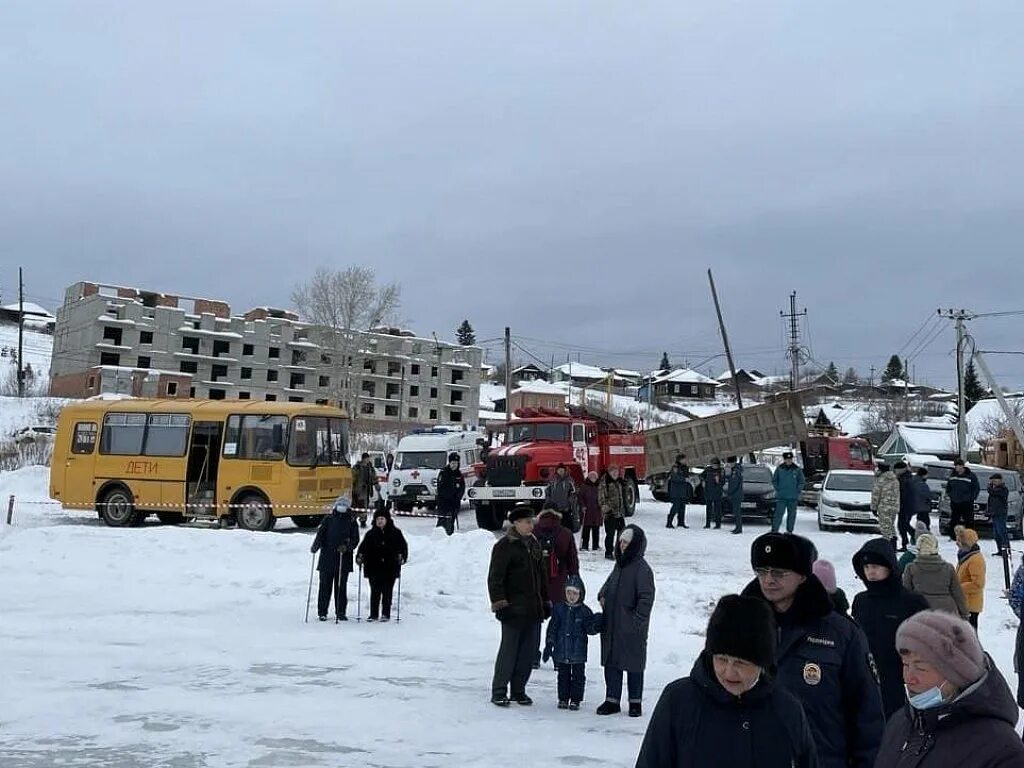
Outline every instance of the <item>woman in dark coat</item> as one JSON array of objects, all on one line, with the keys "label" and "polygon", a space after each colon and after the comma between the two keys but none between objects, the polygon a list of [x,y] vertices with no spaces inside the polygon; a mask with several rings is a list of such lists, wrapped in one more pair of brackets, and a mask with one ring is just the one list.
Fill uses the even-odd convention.
[{"label": "woman in dark coat", "polygon": [[541,547],[543,555],[543,564],[548,581],[548,594],[552,603],[564,602],[564,593],[567,576],[579,576],[579,560],[574,537],[571,531],[562,524],[562,515],[556,510],[546,505],[538,518],[533,532]]},{"label": "woman in dark coat", "polygon": [[[592,549],[596,552],[599,548],[600,529],[603,523],[603,519],[598,496],[598,473],[590,472],[585,480],[580,486],[577,493],[583,516],[582,527],[581,549],[585,551]],[[588,543],[592,541],[592,546]]]},{"label": "woman in dark coat", "polygon": [[1024,744],[1015,730],[1019,711],[1007,683],[981,646],[974,630],[967,621],[943,611],[930,610],[916,614],[901,625],[897,633],[896,645],[904,665],[903,677],[908,691],[908,703],[889,720],[873,768],[1016,768],[1024,765]]},{"label": "woman in dark coat", "polygon": [[763,600],[729,594],[719,601],[707,627],[705,649],[696,661],[690,676],[668,684],[656,705],[635,768],[695,768],[712,765],[718,768],[812,768],[818,764],[812,733],[800,702],[774,679],[776,626],[772,610]]},{"label": "woman in dark coat", "polygon": [[653,572],[645,560],[646,538],[644,531],[636,525],[629,525],[623,530],[615,550],[616,564],[598,595],[605,617],[601,637],[601,663],[605,670],[606,698],[597,710],[598,715],[608,715],[620,712],[623,677],[628,677],[629,716],[638,718],[642,713],[641,706],[649,624],[655,597],[655,588]]},{"label": "woman in dark coat", "polygon": [[890,541],[884,538],[876,538],[867,542],[851,559],[857,576],[865,583],[866,590],[854,597],[852,615],[864,631],[878,670],[886,720],[903,707],[906,697],[902,673],[902,662],[895,645],[896,631],[904,620],[917,613],[929,609],[928,602],[920,595],[909,591],[902,585],[898,572],[896,557]]},{"label": "woman in dark coat", "polygon": [[337,498],[331,513],[321,521],[310,549],[312,553],[320,552],[317,567],[319,572],[318,617],[320,621],[326,621],[332,595],[335,601],[336,621],[346,621],[348,575],[353,569],[353,553],[359,542],[359,529],[350,509],[351,503],[347,496]]},{"label": "woman in dark coat", "polygon": [[367,621],[389,621],[391,609],[394,584],[400,573],[401,567],[407,560],[408,556],[407,542],[399,529],[395,526],[390,514],[386,509],[380,509],[375,513],[372,527],[367,532],[357,551],[356,560],[363,568],[370,585],[370,609]]}]

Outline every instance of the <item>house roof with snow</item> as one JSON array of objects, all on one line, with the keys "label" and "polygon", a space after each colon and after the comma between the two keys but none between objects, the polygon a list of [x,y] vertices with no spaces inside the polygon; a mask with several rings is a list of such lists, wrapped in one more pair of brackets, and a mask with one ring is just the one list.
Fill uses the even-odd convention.
[{"label": "house roof with snow", "polygon": [[658,372],[652,377],[655,384],[666,382],[698,384],[707,384],[715,386],[719,386],[719,382],[700,373],[690,369],[681,368],[666,372]]},{"label": "house roof with snow", "polygon": [[521,382],[517,388],[512,390],[513,394],[517,393],[530,394],[546,394],[566,396],[568,392],[566,388],[557,384],[553,384],[540,380],[536,381],[527,381]]},{"label": "house roof with snow", "polygon": [[50,320],[54,321],[57,319],[49,311],[37,304],[32,302],[24,302],[20,311],[19,307],[19,303],[16,302],[11,304],[0,306],[0,310],[2,310],[6,313],[12,313],[17,314],[22,310],[27,318]]},{"label": "house roof with snow", "polygon": [[592,379],[596,380],[605,379],[608,375],[606,371],[598,367],[576,362],[571,363],[567,363],[556,366],[554,370],[566,376],[571,376],[577,379]]},{"label": "house roof with snow", "polygon": [[935,455],[940,457],[958,455],[956,426],[948,423],[918,422],[898,422],[890,436],[879,449],[879,455],[889,455],[910,453]]}]

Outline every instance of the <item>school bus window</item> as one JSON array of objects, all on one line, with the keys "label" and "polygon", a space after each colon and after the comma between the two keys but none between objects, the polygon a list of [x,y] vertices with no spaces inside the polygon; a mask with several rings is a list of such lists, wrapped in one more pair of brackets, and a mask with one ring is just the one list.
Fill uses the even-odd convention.
[{"label": "school bus window", "polygon": [[346,422],[342,419],[301,416],[292,419],[289,441],[288,463],[297,466],[348,466],[348,435]]},{"label": "school bus window", "polygon": [[97,427],[96,423],[90,422],[80,422],[76,424],[72,445],[72,453],[77,454],[92,454],[95,447],[97,432]]},{"label": "school bus window", "polygon": [[185,455],[190,421],[189,415],[169,414],[150,414],[148,418],[148,427],[146,435],[144,455],[153,456],[179,457]]},{"label": "school bus window", "polygon": [[109,413],[104,417],[100,448],[100,454],[117,455],[140,455],[142,451],[146,420],[146,413]]},{"label": "school bus window", "polygon": [[287,416],[257,415],[248,415],[244,416],[232,415],[228,419],[223,452],[224,457],[266,461],[283,459],[285,454],[285,438],[288,420]]}]

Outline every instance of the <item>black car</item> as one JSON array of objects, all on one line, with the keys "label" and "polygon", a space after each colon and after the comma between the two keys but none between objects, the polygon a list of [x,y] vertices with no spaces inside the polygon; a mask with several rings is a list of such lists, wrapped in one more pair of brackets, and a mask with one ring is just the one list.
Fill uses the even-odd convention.
[{"label": "black car", "polygon": [[[746,517],[764,517],[771,519],[775,510],[776,495],[773,483],[772,470],[766,466],[743,464],[743,489],[742,514]],[[727,497],[723,501],[723,516],[732,516],[734,512]]]}]

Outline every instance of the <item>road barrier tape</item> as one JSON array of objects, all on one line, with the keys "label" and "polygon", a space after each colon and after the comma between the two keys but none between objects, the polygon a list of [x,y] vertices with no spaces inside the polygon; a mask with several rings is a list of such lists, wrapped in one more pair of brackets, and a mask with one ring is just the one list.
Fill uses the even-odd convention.
[{"label": "road barrier tape", "polygon": [[[140,511],[157,510],[166,510],[182,512],[190,509],[203,510],[225,509],[235,511],[243,507],[243,504],[222,503],[213,504],[193,503],[146,503]],[[18,500],[13,501],[18,506],[61,506],[68,511],[84,511],[97,510],[102,507],[115,504],[111,502],[66,503],[56,500]],[[316,504],[317,505],[299,504],[269,504],[273,510],[314,510],[321,515],[328,515],[333,507],[333,502]],[[401,511],[390,509],[392,516],[429,518],[446,517],[437,513],[427,512]],[[358,514],[373,515],[378,509],[374,508],[350,507],[349,511]]]}]

